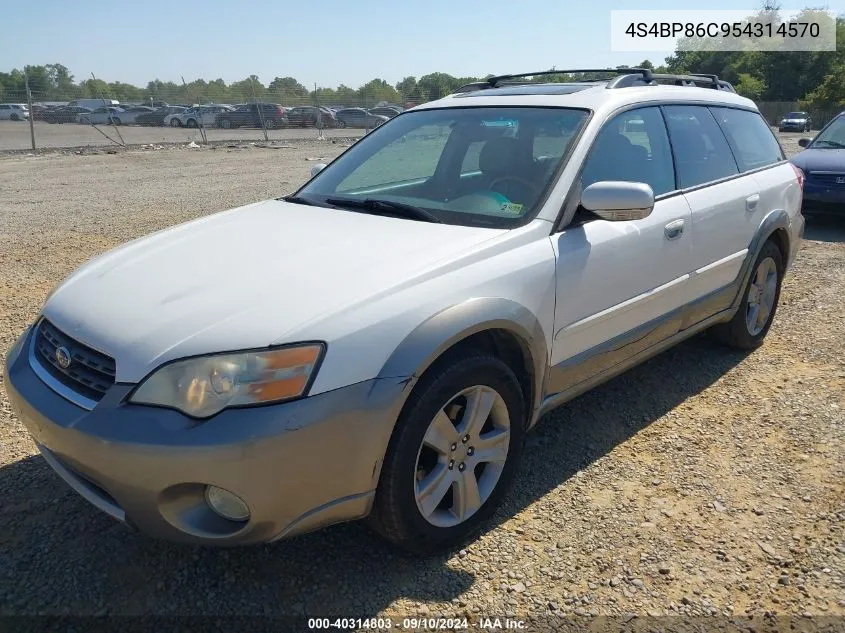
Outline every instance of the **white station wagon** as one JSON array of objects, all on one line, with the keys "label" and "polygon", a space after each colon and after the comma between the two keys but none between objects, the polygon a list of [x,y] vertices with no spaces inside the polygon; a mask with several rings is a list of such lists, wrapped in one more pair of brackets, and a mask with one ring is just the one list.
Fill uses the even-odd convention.
[{"label": "white station wagon", "polygon": [[654,75],[646,69],[608,71],[605,82],[529,83],[520,74],[489,79],[398,115],[352,146],[293,195],[211,215],[156,233],[93,259],[58,286],[7,356],[6,385],[12,404],[49,464],[80,494],[111,516],[154,536],[205,544],[269,542],[363,516],[388,540],[417,553],[450,548],[479,529],[511,486],[524,451],[525,435],[545,412],[690,336],[708,329],[716,341],[747,350],[761,345],[773,320],[783,277],[798,251],[804,224],[800,211],[804,176],[791,164],[752,102],[715,77]]}]

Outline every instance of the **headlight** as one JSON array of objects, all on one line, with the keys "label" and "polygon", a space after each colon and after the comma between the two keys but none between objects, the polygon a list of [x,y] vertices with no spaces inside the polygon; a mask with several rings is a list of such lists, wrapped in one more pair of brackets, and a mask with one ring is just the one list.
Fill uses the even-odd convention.
[{"label": "headlight", "polygon": [[175,408],[193,417],[207,418],[228,407],[246,406],[287,400],[304,395],[323,352],[323,344],[308,344],[263,351],[232,353],[185,359],[162,366],[145,379],[129,399],[133,403],[165,406]]}]

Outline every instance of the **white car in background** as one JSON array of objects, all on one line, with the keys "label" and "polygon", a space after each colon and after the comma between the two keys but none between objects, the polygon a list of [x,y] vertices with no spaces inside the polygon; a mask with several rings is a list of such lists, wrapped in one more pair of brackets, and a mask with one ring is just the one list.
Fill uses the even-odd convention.
[{"label": "white car in background", "polygon": [[210,104],[202,106],[194,106],[179,114],[168,115],[164,120],[164,124],[173,127],[185,127],[194,128],[199,127],[200,124],[205,127],[214,127],[216,116],[220,113],[235,110],[231,106]]},{"label": "white car in background", "polygon": [[26,104],[6,103],[4,104],[0,104],[0,120],[7,120],[18,121],[29,120],[30,114]]}]

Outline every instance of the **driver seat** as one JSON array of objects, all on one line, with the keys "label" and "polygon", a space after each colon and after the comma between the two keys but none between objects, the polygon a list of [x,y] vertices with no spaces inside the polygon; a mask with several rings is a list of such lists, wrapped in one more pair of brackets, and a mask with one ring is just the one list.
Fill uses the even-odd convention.
[{"label": "driver seat", "polygon": [[[533,182],[532,174],[524,155],[523,145],[516,137],[497,137],[486,141],[479,154],[478,164],[488,186],[497,179],[508,176],[520,178]],[[497,184],[495,190],[514,202],[525,202],[532,192],[527,186],[514,181],[506,181]]]}]

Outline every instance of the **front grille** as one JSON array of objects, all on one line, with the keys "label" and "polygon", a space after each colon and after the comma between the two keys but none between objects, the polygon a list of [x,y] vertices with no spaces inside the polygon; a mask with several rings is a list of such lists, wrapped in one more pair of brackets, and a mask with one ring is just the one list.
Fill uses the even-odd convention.
[{"label": "front grille", "polygon": [[[115,383],[115,363],[114,359],[91,348],[68,336],[44,318],[35,334],[36,357],[40,364],[57,380],[70,389],[92,400],[99,401],[105,393]],[[71,363],[66,367],[62,367],[57,356],[57,350],[61,346],[68,351]]]},{"label": "front grille", "polygon": [[[828,173],[810,172],[807,176],[808,181],[824,186],[839,187],[845,187],[845,173]],[[837,182],[838,179],[842,182]]]}]

